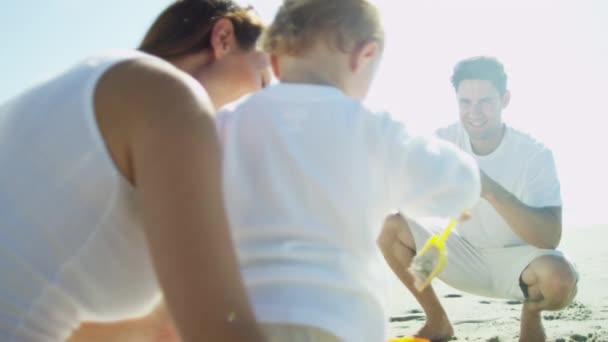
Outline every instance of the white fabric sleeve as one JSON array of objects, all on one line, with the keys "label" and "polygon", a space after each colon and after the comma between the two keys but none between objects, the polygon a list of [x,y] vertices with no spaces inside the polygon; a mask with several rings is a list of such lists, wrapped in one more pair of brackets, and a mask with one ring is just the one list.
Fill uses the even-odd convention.
[{"label": "white fabric sleeve", "polygon": [[435,131],[435,136],[436,136],[443,140],[453,143],[457,145],[461,134],[462,127],[460,123],[455,123],[445,127],[440,128]]},{"label": "white fabric sleeve", "polygon": [[435,129],[434,135],[443,140],[454,142],[456,141],[455,134],[452,133],[450,129],[452,127],[443,127],[445,128],[440,128],[436,130]]},{"label": "white fabric sleeve", "polygon": [[554,159],[552,152],[548,149],[543,149],[532,158],[529,163],[526,172],[524,190],[522,200],[527,206],[536,207],[561,206],[562,204],[560,184]]},{"label": "white fabric sleeve", "polygon": [[403,126],[396,122],[386,124],[384,132],[387,145],[386,168],[388,175],[387,180],[391,198],[398,209],[407,216],[414,218],[428,216],[457,218],[464,210],[472,208],[479,200],[481,189],[479,170],[475,160],[463,152],[454,145],[435,137],[414,136],[407,133]]}]

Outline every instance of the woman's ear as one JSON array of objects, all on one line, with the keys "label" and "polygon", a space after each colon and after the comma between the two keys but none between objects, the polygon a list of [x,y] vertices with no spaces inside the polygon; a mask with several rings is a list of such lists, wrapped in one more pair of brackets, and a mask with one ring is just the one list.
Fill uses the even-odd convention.
[{"label": "woman's ear", "polygon": [[214,25],[211,34],[210,41],[213,52],[216,59],[219,59],[238,47],[234,31],[234,27],[231,21],[226,18],[222,18],[217,21]]},{"label": "woman's ear", "polygon": [[350,60],[350,65],[351,71],[356,73],[360,70],[366,68],[370,64],[376,62],[378,56],[381,52],[381,49],[377,41],[368,41],[361,44],[351,53]]},{"label": "woman's ear", "polygon": [[280,70],[279,65],[278,58],[275,54],[271,54],[270,57],[270,62],[273,73],[275,77],[275,78],[280,79]]}]

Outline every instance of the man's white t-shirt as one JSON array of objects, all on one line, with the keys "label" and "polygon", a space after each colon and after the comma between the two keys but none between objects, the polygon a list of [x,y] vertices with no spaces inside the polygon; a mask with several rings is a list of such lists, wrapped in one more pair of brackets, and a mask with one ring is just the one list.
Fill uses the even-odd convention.
[{"label": "man's white t-shirt", "polygon": [[386,114],[370,112],[358,101],[329,86],[281,83],[258,92],[220,111],[216,120],[223,151],[223,176],[226,205],[244,280],[258,321],[265,323],[285,323],[314,326],[328,331],[346,341],[359,342],[384,341],[387,321],[384,316],[382,290],[385,286],[383,261],[375,244],[386,215],[398,210],[415,217],[419,215],[453,216],[477,202],[480,193],[479,172],[474,160],[453,145],[435,138],[415,137]]},{"label": "man's white t-shirt", "polygon": [[[474,158],[481,169],[490,177],[525,204],[532,207],[562,206],[560,190],[560,185],[552,152],[545,146],[526,134],[506,125],[504,139],[497,149],[489,155],[479,156],[473,152],[467,132],[459,122],[437,131],[438,136],[455,144]],[[475,246],[482,248],[496,248],[521,245],[527,244],[516,235],[506,222],[485,199],[481,199],[471,210],[471,219],[461,224],[458,229],[459,234]]]}]

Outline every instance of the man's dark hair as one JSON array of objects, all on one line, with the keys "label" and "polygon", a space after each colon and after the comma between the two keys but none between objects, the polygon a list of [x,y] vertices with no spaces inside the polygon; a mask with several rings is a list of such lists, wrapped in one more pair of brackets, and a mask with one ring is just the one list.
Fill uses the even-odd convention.
[{"label": "man's dark hair", "polygon": [[497,89],[501,96],[504,95],[507,89],[507,76],[504,70],[503,64],[493,57],[483,56],[477,56],[463,60],[456,64],[451,79],[452,84],[455,90],[457,91],[460,84],[463,80],[486,80],[491,82]]}]

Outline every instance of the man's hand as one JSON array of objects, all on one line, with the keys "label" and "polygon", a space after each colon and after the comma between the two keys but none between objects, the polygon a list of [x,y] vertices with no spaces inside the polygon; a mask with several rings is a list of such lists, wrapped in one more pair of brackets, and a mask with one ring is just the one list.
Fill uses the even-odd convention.
[{"label": "man's hand", "polygon": [[561,238],[561,207],[531,207],[525,204],[495,181],[484,172],[480,170],[480,176],[482,187],[482,191],[481,196],[492,205],[497,212],[507,223],[514,232],[521,238],[528,243],[539,248],[552,249],[556,248]]}]

